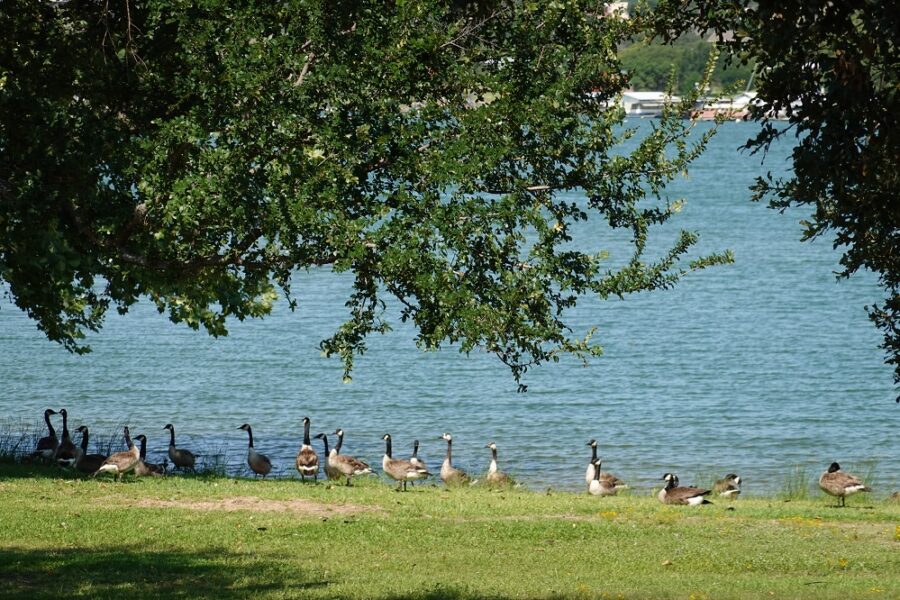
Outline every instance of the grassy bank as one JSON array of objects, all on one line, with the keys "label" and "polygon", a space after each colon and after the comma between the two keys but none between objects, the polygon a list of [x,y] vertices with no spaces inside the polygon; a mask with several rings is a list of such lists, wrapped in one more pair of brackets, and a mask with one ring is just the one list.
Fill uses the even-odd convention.
[{"label": "grassy bank", "polygon": [[115,482],[80,479],[36,466],[1,464],[0,473],[0,596],[7,598],[111,597],[424,598],[900,598],[900,506],[883,500],[853,497],[845,509],[834,508],[831,497],[796,501],[752,499],[697,508],[663,506],[648,495],[599,499],[578,494],[482,489],[449,490],[428,485],[400,494],[373,478],[351,487],[208,477],[173,477]]}]

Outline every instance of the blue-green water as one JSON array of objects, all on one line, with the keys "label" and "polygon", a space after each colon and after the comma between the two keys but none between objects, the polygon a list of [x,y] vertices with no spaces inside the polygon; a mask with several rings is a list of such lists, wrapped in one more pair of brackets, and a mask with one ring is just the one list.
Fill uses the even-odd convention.
[{"label": "blue-green water", "polygon": [[[269,454],[281,474],[291,476],[301,434],[300,418],[309,414],[315,431],[347,430],[346,450],[379,465],[385,431],[394,435],[396,455],[407,454],[415,437],[421,440],[423,458],[436,467],[444,454],[441,432],[453,432],[456,464],[480,472],[489,462],[488,440],[498,443],[501,465],[532,487],[581,488],[589,452],[585,441],[596,436],[606,468],[638,487],[651,487],[665,471],[677,472],[685,483],[735,471],[743,476],[747,493],[776,491],[795,464],[816,475],[834,459],[861,472],[874,467],[875,484],[883,490],[898,488],[900,406],[894,403],[890,368],[883,364],[879,333],[867,320],[864,306],[882,298],[874,277],[868,274],[837,283],[838,255],[828,239],[799,243],[801,210],[783,215],[748,201],[748,184],[762,171],[784,172],[788,145],[773,149],[765,163],[735,150],[754,130],[753,124],[727,123],[686,179],[671,186],[672,197],[687,197],[685,209],[656,239],[672,240],[680,227],[701,232],[700,251],[733,249],[736,264],[692,274],[671,291],[639,295],[622,301],[584,302],[571,316],[581,326],[597,325],[606,354],[585,369],[573,359],[528,373],[529,392],[520,395],[506,368],[488,354],[459,355],[452,347],[433,354],[416,350],[410,330],[398,325],[393,334],[371,340],[369,354],[359,359],[352,384],[341,383],[341,364],[320,356],[316,345],[342,321],[347,280],[324,269],[302,275],[295,284],[301,308],[294,314],[282,306],[266,320],[232,324],[231,336],[218,340],[170,323],[145,302],[123,317],[112,315],[88,356],[74,356],[44,339],[27,317],[4,300],[0,308],[0,423],[36,423],[44,407],[68,407],[73,426],[83,423],[104,434],[124,422],[148,436],[151,456],[161,456],[168,442],[162,425],[175,423],[180,445],[225,450],[231,472],[243,469],[247,436],[236,427],[250,421],[260,450]],[[582,240],[612,250],[611,261],[624,261],[624,247],[606,229],[584,230]]]}]

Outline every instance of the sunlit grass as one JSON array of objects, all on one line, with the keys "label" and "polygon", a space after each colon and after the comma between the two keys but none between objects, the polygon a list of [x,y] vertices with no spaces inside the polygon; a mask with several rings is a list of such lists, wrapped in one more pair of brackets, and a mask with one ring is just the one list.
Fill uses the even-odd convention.
[{"label": "sunlit grass", "polygon": [[0,573],[5,598],[144,596],[148,597],[305,598],[701,598],[897,597],[900,592],[897,531],[900,506],[886,500],[854,496],[846,509],[835,508],[832,499],[817,496],[807,500],[745,499],[698,508],[664,506],[645,494],[601,499],[584,494],[471,487],[449,490],[426,482],[400,494],[376,477],[354,479],[354,486],[226,478],[209,475],[114,481],[86,479],[40,466],[0,464]]}]

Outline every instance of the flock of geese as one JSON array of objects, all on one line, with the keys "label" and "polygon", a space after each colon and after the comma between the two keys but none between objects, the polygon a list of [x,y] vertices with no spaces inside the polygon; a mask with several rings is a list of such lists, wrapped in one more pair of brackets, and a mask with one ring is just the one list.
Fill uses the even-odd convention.
[{"label": "flock of geese", "polygon": [[[83,434],[79,447],[73,442],[68,427],[67,410],[46,409],[43,415],[49,434],[39,439],[30,458],[41,459],[96,476],[105,473],[115,475],[118,481],[128,472],[138,476],[165,475],[169,461],[158,464],[146,463],[146,435],[137,435],[132,439],[129,428],[124,426],[124,435],[128,450],[109,455],[88,454],[89,429],[83,424],[74,431]],[[679,485],[678,477],[673,473],[665,473],[661,479],[666,483],[658,493],[658,499],[664,504],[697,506],[711,503],[706,497],[713,493],[723,498],[734,499],[741,493],[741,477],[732,473],[717,481],[712,490]],[[334,433],[338,443],[331,449],[325,432],[313,436],[323,441],[325,458],[323,469],[328,480],[344,480],[348,487],[353,477],[372,474],[374,470],[365,462],[342,452],[345,431],[338,429]],[[398,490],[407,490],[407,484],[433,476],[426,463],[418,457],[419,440],[414,440],[412,456],[408,459],[393,458],[391,434],[385,434],[382,438],[386,445],[381,465],[383,473],[398,483]],[[587,444],[593,450],[585,475],[588,493],[597,496],[612,496],[629,487],[615,475],[601,470],[601,460],[597,455],[598,442],[591,439]],[[845,498],[856,493],[872,491],[857,477],[842,470],[836,461],[819,478],[819,486],[826,493],[840,499],[840,506],[845,506]],[[303,441],[296,457],[295,466],[303,482],[308,478],[318,481],[319,456],[312,446],[310,417],[303,417]],[[457,486],[474,484],[476,480],[452,463],[452,434],[444,433],[441,437],[447,444],[447,451],[438,476],[446,485]],[[272,470],[272,460],[255,449],[251,425],[245,423],[237,428],[248,433],[247,464],[256,476],[266,477]],[[174,425],[168,424],[162,429],[170,431],[168,458],[176,469],[194,470],[196,456],[187,449],[176,447]],[[489,486],[507,486],[515,483],[511,477],[499,469],[496,443],[491,442],[486,445],[493,455],[484,480]],[[62,415],[62,436],[58,437],[50,419],[55,414]],[[141,443],[139,448],[134,444],[134,439]]]}]

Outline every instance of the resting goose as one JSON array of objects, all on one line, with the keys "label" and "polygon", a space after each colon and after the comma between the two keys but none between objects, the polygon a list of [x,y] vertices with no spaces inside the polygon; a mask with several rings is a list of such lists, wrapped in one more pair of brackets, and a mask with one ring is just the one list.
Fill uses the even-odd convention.
[{"label": "resting goose", "polygon": [[594,477],[588,487],[589,493],[596,496],[612,496],[617,494],[617,488],[613,481],[609,479],[605,479],[601,477],[601,462],[598,458],[594,463]]},{"label": "resting goose", "polygon": [[267,456],[256,451],[254,447],[252,429],[250,425],[246,423],[238,428],[247,432],[249,437],[247,461],[250,468],[256,476],[261,475],[265,478],[272,470],[272,464],[270,460]]},{"label": "resting goose", "polygon": [[77,428],[76,431],[82,433],[81,450],[78,461],[76,462],[75,467],[79,471],[87,473],[92,473],[96,472],[107,458],[107,456],[99,454],[88,454],[89,432],[87,427],[83,425]]},{"label": "resting goose", "polygon": [[129,449],[126,451],[113,454],[107,458],[93,475],[95,477],[101,473],[111,473],[116,475],[116,479],[119,480],[127,473],[133,471],[140,460],[140,454],[138,449],[134,444],[130,436],[129,428],[126,426],[124,429],[125,440]]},{"label": "resting goose", "polygon": [[741,492],[741,478],[735,474],[727,474],[723,479],[717,480],[714,486],[714,492],[718,495],[727,498],[737,498]]},{"label": "resting goose", "polygon": [[175,431],[174,427],[171,423],[164,426],[164,430],[170,430],[170,443],[168,447],[168,455],[175,468],[188,469],[194,470],[196,458],[192,452],[186,449],[176,447],[175,440]]},{"label": "resting goose", "polygon": [[299,451],[296,457],[296,468],[304,482],[307,476],[312,476],[317,482],[318,464],[318,456],[311,446],[310,433],[310,420],[307,416],[303,418],[304,431],[303,442]]},{"label": "resting goose", "polygon": [[508,485],[512,483],[512,480],[509,475],[500,471],[497,462],[497,447],[494,442],[490,442],[484,447],[491,449],[492,454],[492,458],[485,478],[488,484],[497,486]]},{"label": "resting goose", "polygon": [[166,472],[166,464],[154,464],[146,463],[146,449],[147,439],[145,435],[141,434],[134,437],[140,442],[139,459],[140,459],[134,469],[135,476],[163,476]]},{"label": "resting goose", "polygon": [[[354,476],[358,476],[372,473],[371,468],[364,462],[348,455],[339,454],[336,449],[329,452],[327,437],[323,432],[315,436],[323,440],[327,457],[325,467],[326,473],[330,479],[338,479],[341,477],[346,477],[346,485],[351,486],[350,480]],[[343,437],[343,430],[339,429],[335,432],[338,436],[339,446]],[[333,473],[337,477],[332,477]]]},{"label": "resting goose", "polygon": [[49,432],[47,436],[40,438],[32,454],[32,457],[44,459],[49,461],[53,458],[59,445],[59,440],[50,420],[50,415],[58,414],[52,409],[46,409],[44,412],[44,419]]},{"label": "resting goose", "polygon": [[711,491],[693,487],[677,487],[678,479],[673,473],[667,473],[661,478],[666,481],[666,485],[658,494],[659,501],[665,504],[689,505],[693,506],[705,504],[712,504],[704,496],[708,495]]},{"label": "resting goose", "polygon": [[384,434],[383,439],[386,443],[386,450],[382,462],[383,472],[396,481],[398,481],[398,492],[402,488],[405,492],[407,482],[426,478],[432,474],[422,465],[415,464],[408,460],[398,459],[392,459],[392,442],[390,434]]},{"label": "resting goose", "polygon": [[67,410],[64,408],[59,411],[63,418],[63,428],[62,437],[54,457],[57,463],[60,467],[67,468],[73,467],[77,461],[81,449],[75,445],[72,441],[70,433],[67,426]]},{"label": "resting goose", "polygon": [[819,487],[828,494],[840,498],[840,506],[844,507],[846,497],[859,492],[871,492],[871,489],[864,484],[859,478],[849,473],[841,471],[839,463],[833,462],[825,472],[819,478]]},{"label": "resting goose", "polygon": [[447,452],[440,471],[440,478],[446,485],[460,485],[469,483],[470,479],[469,475],[462,470],[457,468],[452,465],[452,435],[449,433],[443,433],[440,439],[447,441]]}]

